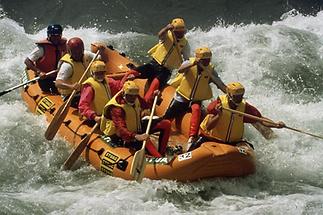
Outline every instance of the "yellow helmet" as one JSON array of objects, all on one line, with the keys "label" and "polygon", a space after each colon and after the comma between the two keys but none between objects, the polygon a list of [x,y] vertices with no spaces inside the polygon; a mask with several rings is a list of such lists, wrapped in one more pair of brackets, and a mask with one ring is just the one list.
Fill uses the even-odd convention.
[{"label": "yellow helmet", "polygon": [[139,95],[139,88],[135,82],[133,81],[126,81],[124,84],[123,89],[124,93],[130,95]]},{"label": "yellow helmet", "polygon": [[91,66],[90,69],[91,72],[94,73],[102,71],[106,71],[106,67],[104,62],[102,61],[94,61]]},{"label": "yellow helmet", "polygon": [[171,23],[174,27],[175,32],[176,31],[180,31],[185,30],[185,24],[183,19],[181,18],[176,18],[174,19],[173,19]]},{"label": "yellow helmet", "polygon": [[232,82],[227,85],[227,94],[229,94],[231,96],[239,95],[243,95],[245,93],[245,89],[243,85],[241,83],[237,82]]},{"label": "yellow helmet", "polygon": [[195,51],[195,54],[196,58],[203,59],[208,59],[212,57],[212,55],[211,50],[207,47],[199,47],[201,48],[197,48]]}]

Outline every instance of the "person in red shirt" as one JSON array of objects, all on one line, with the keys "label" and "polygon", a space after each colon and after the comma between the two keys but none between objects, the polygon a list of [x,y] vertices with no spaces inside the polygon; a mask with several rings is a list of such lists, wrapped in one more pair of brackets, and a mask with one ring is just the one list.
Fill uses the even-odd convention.
[{"label": "person in red shirt", "polygon": [[83,82],[81,90],[80,101],[78,106],[80,114],[85,117],[89,120],[94,121],[100,124],[103,109],[106,104],[115,94],[121,90],[125,81],[129,79],[134,78],[134,73],[128,73],[120,80],[114,80],[116,79],[106,77],[106,67],[104,61],[94,61],[90,68],[91,76],[87,80]]},{"label": "person in red shirt", "polygon": [[[244,123],[256,123],[257,121],[248,117],[233,113],[228,110],[222,108],[228,108],[259,117],[262,117],[261,113],[256,108],[245,101],[243,97],[245,89],[240,82],[234,82],[227,85],[227,94],[219,96],[216,100],[210,103],[207,108],[207,115],[203,121],[200,126],[200,132],[199,139],[193,148],[202,143],[208,141],[214,141],[231,144],[234,144],[242,141],[244,133]],[[275,128],[282,128],[286,125],[283,122],[273,123],[261,122],[264,126]]]},{"label": "person in red shirt", "polygon": [[[141,114],[142,110],[151,108],[152,98],[146,101],[139,96],[139,87],[132,81],[127,81],[124,85],[123,89],[110,100],[105,107],[103,112],[104,116],[101,122],[101,131],[112,139],[113,142],[122,142],[125,147],[134,148],[137,150],[141,148],[142,142],[146,140],[146,149],[149,153],[151,155],[155,157],[162,157],[165,153],[171,129],[171,122],[168,120],[161,120],[159,119],[153,120],[151,129],[149,133],[160,132],[159,139],[159,146],[157,150],[147,134],[144,133],[145,129],[147,126],[147,120],[141,120]],[[154,96],[159,94],[158,90],[154,92]]]}]

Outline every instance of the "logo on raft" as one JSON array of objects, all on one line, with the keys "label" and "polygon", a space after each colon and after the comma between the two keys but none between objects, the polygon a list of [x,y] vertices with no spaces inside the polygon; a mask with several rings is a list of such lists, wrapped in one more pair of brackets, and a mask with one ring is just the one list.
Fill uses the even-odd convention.
[{"label": "logo on raft", "polygon": [[56,104],[47,97],[44,97],[37,103],[36,112],[41,115],[45,113],[47,111],[51,109],[51,108]]},{"label": "logo on raft", "polygon": [[157,157],[146,157],[146,160],[147,164],[161,164],[165,165],[168,164],[168,160],[167,157],[155,158]]},{"label": "logo on raft", "polygon": [[111,175],[113,175],[113,170],[115,166],[116,165],[119,158],[118,156],[110,152],[106,152],[108,153],[105,153],[102,159],[101,164],[100,170],[106,174]]}]

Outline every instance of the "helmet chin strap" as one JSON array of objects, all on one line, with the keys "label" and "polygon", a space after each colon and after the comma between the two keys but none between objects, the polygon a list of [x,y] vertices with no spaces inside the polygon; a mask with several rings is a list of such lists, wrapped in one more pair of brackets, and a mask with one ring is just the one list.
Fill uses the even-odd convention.
[{"label": "helmet chin strap", "polygon": [[230,94],[228,94],[228,96],[230,100],[230,102],[231,102],[236,106],[237,106],[242,102],[237,103],[234,101]]},{"label": "helmet chin strap", "polygon": [[136,103],[134,102],[130,102],[126,99],[126,95],[124,93],[123,97],[127,104],[132,106]]},{"label": "helmet chin strap", "polygon": [[92,77],[97,81],[99,82],[103,82],[104,80],[104,78],[100,79],[97,78],[93,73],[94,72],[90,72],[92,73]]},{"label": "helmet chin strap", "polygon": [[237,106],[241,103],[237,103],[232,99],[231,98],[232,103],[236,105]]},{"label": "helmet chin strap", "polygon": [[99,82],[103,82],[104,80],[105,79],[100,79],[94,78]]}]

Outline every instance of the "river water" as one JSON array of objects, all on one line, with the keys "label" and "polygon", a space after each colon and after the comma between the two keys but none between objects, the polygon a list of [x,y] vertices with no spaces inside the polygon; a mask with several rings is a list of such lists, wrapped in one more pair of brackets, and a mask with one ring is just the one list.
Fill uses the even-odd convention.
[{"label": "river water", "polygon": [[[260,10],[265,6],[252,2],[239,8],[238,4],[217,1],[218,7],[207,0],[197,12],[188,4],[168,0],[164,2],[171,9],[167,13],[165,5],[154,16],[152,11],[147,12],[146,16],[140,14],[147,9],[141,1],[136,7],[129,1],[93,1],[94,6],[81,0],[83,7],[88,6],[88,14],[75,15],[80,5],[67,14],[65,7],[72,8],[76,1],[53,1],[42,7],[40,1],[0,1],[0,90],[4,90],[19,83],[19,78],[24,68],[23,63],[26,56],[33,49],[35,41],[43,38],[46,34],[46,23],[59,22],[64,25],[64,37],[80,36],[88,47],[92,41],[104,41],[125,53],[139,63],[149,61],[146,52],[157,40],[155,33],[172,18],[176,7],[181,8],[179,12],[185,19],[185,14],[191,12],[186,18],[191,21],[187,35],[193,50],[199,46],[209,46],[213,53],[212,62],[216,65],[224,82],[239,81],[246,87],[246,99],[259,109],[263,115],[276,121],[283,120],[287,125],[323,136],[323,13],[319,7],[311,8],[296,1],[293,2],[299,10],[294,10],[289,6],[272,3],[273,12],[265,18],[261,16],[240,13],[236,18],[228,11],[217,20],[215,15],[208,18],[207,14],[227,8],[232,4],[238,12],[248,6],[255,11]],[[266,141],[254,128],[246,126],[246,138],[255,145],[257,172],[251,176],[240,178],[220,178],[191,183],[181,183],[167,180],[153,181],[146,179],[140,184],[104,175],[90,167],[83,161],[78,162],[74,171],[62,171],[60,167],[68,155],[69,146],[64,140],[57,138],[51,142],[45,140],[46,122],[42,116],[36,116],[29,112],[17,90],[0,97],[0,214],[258,214],[323,214],[323,141],[312,137],[285,129],[275,130],[277,138]],[[129,14],[128,19],[123,16],[118,18],[116,11],[110,8],[123,9]],[[90,23],[89,17],[95,17],[97,10],[101,18]],[[103,8],[97,9],[100,5],[106,6],[108,12],[104,13]],[[27,10],[36,14],[28,19]],[[161,6],[155,0],[149,6]],[[205,16],[195,14],[203,10],[205,11]],[[214,88],[215,95],[220,92]],[[303,9],[304,14],[298,13]],[[161,15],[164,10],[166,15]]]}]

